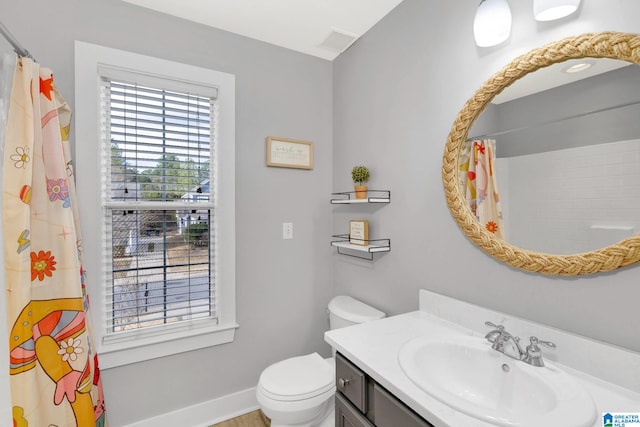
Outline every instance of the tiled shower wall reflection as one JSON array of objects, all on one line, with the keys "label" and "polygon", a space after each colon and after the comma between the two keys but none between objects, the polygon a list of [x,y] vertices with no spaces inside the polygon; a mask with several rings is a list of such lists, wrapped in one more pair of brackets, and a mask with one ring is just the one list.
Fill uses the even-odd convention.
[{"label": "tiled shower wall reflection", "polygon": [[505,221],[507,240],[517,246],[541,252],[560,254],[580,253],[598,249],[633,235],[640,230],[640,140],[632,140],[498,159],[496,163],[496,172]]}]

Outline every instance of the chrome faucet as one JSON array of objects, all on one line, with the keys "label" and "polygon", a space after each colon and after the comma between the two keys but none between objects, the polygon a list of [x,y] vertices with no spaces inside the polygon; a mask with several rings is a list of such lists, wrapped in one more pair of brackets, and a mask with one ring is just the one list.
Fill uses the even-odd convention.
[{"label": "chrome faucet", "polygon": [[495,329],[485,335],[485,338],[493,344],[491,348],[517,360],[521,360],[525,363],[538,367],[543,367],[544,363],[541,350],[539,344],[551,349],[555,349],[556,345],[552,342],[539,340],[536,336],[530,336],[530,343],[524,351],[519,343],[520,338],[511,334],[505,330],[504,325],[496,325],[486,320],[485,325]]},{"label": "chrome faucet", "polygon": [[484,324],[496,329],[492,331],[485,336],[488,341],[492,343],[492,349],[500,352],[508,356],[521,361],[525,353],[519,343],[520,339],[521,338],[514,336],[505,330],[503,325],[496,325],[488,321]]},{"label": "chrome faucet", "polygon": [[487,340],[493,344],[498,336],[500,336],[504,331],[504,326],[502,325],[496,325],[486,320],[485,325],[495,328],[496,329],[486,334],[485,337]]}]

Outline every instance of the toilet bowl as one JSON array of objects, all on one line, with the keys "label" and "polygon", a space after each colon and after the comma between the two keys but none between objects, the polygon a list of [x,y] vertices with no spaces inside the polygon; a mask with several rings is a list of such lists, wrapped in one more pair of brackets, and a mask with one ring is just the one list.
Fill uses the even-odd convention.
[{"label": "toilet bowl", "polygon": [[[306,355],[289,358],[273,364],[265,369],[260,376],[256,392],[256,396],[261,409],[271,421],[271,427],[333,427],[335,423],[334,401],[335,387],[335,362],[333,358],[323,359],[317,352]],[[384,313],[348,296],[338,296],[331,300],[328,307],[330,322],[330,330],[385,317]]]},{"label": "toilet bowl", "polygon": [[307,355],[290,358],[276,363],[265,369],[261,375],[256,392],[258,402],[266,416],[271,419],[271,427],[298,426],[320,426],[325,419],[329,417],[333,409],[333,396],[335,392],[335,382],[334,378],[335,366],[332,362],[333,359],[325,360],[317,352]]}]

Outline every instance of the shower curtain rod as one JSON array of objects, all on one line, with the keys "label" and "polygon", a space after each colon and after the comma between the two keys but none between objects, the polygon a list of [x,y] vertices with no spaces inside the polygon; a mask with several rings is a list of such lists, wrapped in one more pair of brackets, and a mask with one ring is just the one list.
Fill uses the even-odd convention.
[{"label": "shower curtain rod", "polygon": [[568,120],[585,117],[593,114],[605,112],[640,104],[640,101],[633,101],[627,103],[601,108],[571,115],[557,119],[539,123],[498,131],[494,133],[479,135],[467,138],[466,141],[470,141],[480,139],[492,138],[498,136],[500,136],[514,132],[528,130],[536,127],[559,123]]},{"label": "shower curtain rod", "polygon": [[2,22],[0,22],[0,32],[4,37],[12,46],[17,55],[21,57],[26,57],[36,60],[32,56],[15,38]]}]

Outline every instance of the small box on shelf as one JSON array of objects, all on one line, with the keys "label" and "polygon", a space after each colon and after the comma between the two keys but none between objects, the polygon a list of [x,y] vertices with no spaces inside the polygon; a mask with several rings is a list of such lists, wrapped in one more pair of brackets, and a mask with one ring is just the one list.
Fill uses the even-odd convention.
[{"label": "small box on shelf", "polygon": [[368,220],[351,220],[349,226],[349,243],[357,245],[365,246],[369,246],[369,235]]}]

